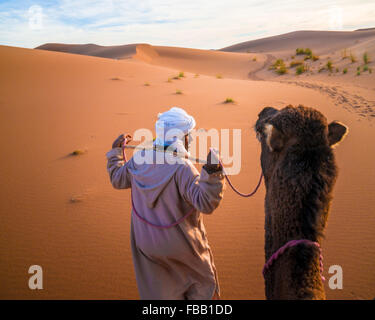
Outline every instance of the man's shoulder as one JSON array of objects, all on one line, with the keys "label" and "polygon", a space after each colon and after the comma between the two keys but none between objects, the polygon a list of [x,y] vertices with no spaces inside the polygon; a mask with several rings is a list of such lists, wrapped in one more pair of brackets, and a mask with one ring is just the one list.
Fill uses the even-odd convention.
[{"label": "man's shoulder", "polygon": [[177,163],[178,169],[186,173],[186,172],[190,172],[194,175],[200,174],[199,173],[197,169],[194,165],[190,159],[184,158],[180,158]]}]

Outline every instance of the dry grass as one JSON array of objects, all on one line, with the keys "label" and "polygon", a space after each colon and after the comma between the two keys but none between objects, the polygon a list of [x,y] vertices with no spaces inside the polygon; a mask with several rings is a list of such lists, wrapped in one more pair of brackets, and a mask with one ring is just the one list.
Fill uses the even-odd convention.
[{"label": "dry grass", "polygon": [[233,99],[229,97],[227,97],[224,101],[225,104],[234,103],[235,103],[234,99]]},{"label": "dry grass", "polygon": [[85,150],[77,149],[75,150],[69,155],[73,156],[77,156],[85,154],[86,152]]},{"label": "dry grass", "polygon": [[274,70],[277,74],[282,75],[288,72],[288,70],[284,63],[283,59],[277,59],[269,68],[270,70]]},{"label": "dry grass", "polygon": [[327,70],[330,72],[334,71],[333,70],[333,64],[331,60],[329,60],[326,65]]},{"label": "dry grass", "polygon": [[289,67],[292,68],[303,64],[303,61],[297,60],[293,60],[295,61],[291,61]]},{"label": "dry grass", "polygon": [[184,72],[180,71],[182,72],[178,72],[180,73],[176,75],[169,79],[174,80],[180,80],[185,77],[185,76]]},{"label": "dry grass", "polygon": [[299,75],[307,71],[307,68],[305,64],[303,64],[299,65],[296,69],[296,74]]},{"label": "dry grass", "polygon": [[370,62],[369,57],[367,52],[366,51],[363,55],[363,60],[365,65],[366,65]]},{"label": "dry grass", "polygon": [[310,56],[314,55],[312,54],[312,50],[309,48],[304,48],[306,49],[301,48],[297,48],[296,51],[296,55],[305,55]]}]

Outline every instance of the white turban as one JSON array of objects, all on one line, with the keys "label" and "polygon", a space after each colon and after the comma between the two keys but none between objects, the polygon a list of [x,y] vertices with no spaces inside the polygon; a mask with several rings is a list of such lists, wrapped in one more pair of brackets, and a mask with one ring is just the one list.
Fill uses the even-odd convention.
[{"label": "white turban", "polygon": [[158,119],[155,124],[156,134],[155,144],[157,145],[164,146],[175,142],[182,141],[183,137],[189,133],[194,128],[196,124],[195,120],[192,116],[188,115],[186,111],[181,108],[176,107],[172,107],[170,110],[163,113],[158,113]]}]

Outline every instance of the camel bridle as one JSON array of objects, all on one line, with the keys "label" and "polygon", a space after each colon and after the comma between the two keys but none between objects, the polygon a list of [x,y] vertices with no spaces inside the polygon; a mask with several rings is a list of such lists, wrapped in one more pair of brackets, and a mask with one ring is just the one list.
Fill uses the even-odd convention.
[{"label": "camel bridle", "polygon": [[302,240],[291,240],[281,247],[274,253],[272,255],[265,264],[262,271],[263,276],[264,278],[267,271],[268,271],[273,264],[287,249],[300,244],[304,244],[310,246],[314,246],[319,249],[319,261],[320,273],[322,281],[325,281],[325,277],[323,275],[323,257],[321,248],[319,243],[310,240],[304,239],[300,239]]}]

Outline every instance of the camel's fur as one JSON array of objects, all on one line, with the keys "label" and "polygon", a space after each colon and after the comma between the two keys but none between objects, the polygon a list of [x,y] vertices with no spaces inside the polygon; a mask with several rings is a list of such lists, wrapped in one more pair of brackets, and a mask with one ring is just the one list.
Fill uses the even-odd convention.
[{"label": "camel's fur", "polygon": [[[348,131],[345,126],[335,121],[327,126],[327,120],[320,112],[312,108],[287,106],[279,111],[270,107],[264,108],[260,114],[255,128],[262,147],[261,164],[265,180],[266,189],[265,206],[265,257],[267,261],[274,252],[290,240],[303,239],[320,242],[327,220],[334,184],[337,177],[337,168],[332,148],[339,143]],[[320,276],[319,261],[319,251],[316,247],[300,244],[286,250],[284,254],[277,259],[265,275],[266,295],[267,299],[325,299],[324,287]]]}]

